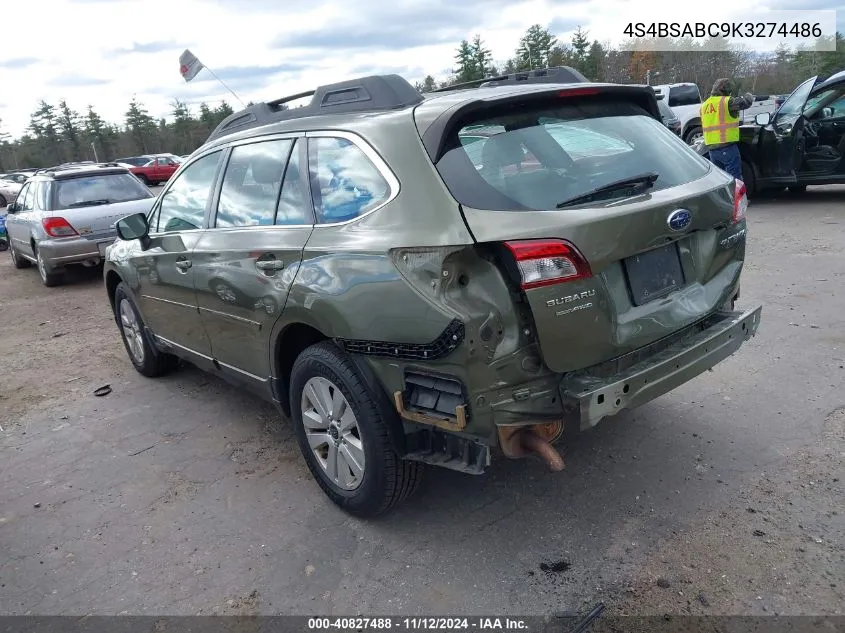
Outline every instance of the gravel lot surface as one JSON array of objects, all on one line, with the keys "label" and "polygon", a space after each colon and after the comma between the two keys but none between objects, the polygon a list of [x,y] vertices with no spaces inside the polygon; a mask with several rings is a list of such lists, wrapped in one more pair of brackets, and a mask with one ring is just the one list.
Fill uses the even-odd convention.
[{"label": "gravel lot surface", "polygon": [[[328,502],[308,474],[289,425],[272,407],[188,366],[159,381],[141,378],[128,361],[108,306],[99,270],[80,271],[64,287],[42,287],[35,270],[14,270],[7,255],[0,256],[0,614],[351,614],[507,613],[528,615],[585,609],[598,599],[608,602],[608,614],[842,614],[845,609],[845,526],[843,500],[845,439],[845,187],[757,201],[750,207],[750,238],[741,305],[765,304],[760,332],[740,352],[701,377],[650,404],[608,420],[565,449],[566,471],[552,475],[535,461],[498,461],[483,478],[431,469],[426,487],[392,514],[370,522],[350,518]],[[95,398],[93,390],[108,383],[112,392]]]}]

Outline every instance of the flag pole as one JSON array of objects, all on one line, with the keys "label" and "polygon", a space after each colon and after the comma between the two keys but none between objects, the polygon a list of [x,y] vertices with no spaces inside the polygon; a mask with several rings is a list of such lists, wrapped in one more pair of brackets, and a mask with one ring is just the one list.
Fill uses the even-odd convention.
[{"label": "flag pole", "polygon": [[212,69],[210,69],[207,65],[203,64],[203,67],[222,85],[234,96],[237,101],[241,103],[241,105],[245,108],[247,107],[237,94],[224,82],[214,73]]}]

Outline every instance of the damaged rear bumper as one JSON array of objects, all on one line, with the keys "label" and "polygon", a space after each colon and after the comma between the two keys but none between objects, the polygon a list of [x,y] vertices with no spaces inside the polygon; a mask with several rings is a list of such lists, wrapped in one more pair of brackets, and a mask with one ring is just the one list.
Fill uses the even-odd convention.
[{"label": "damaged rear bumper", "polygon": [[602,418],[613,415],[624,409],[637,407],[672,390],[714,366],[738,350],[745,341],[756,334],[760,322],[762,306],[746,312],[723,313],[724,318],[708,328],[680,340],[625,370],[610,376],[601,376],[589,370],[566,376],[561,384],[561,397],[567,411],[567,422],[579,423],[582,430],[595,426]]}]

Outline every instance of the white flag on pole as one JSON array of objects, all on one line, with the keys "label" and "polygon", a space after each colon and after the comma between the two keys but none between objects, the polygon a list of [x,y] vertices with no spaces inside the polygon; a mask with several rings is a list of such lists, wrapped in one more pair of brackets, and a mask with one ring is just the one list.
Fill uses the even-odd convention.
[{"label": "white flag on pole", "polygon": [[181,55],[179,59],[180,65],[180,72],[186,82],[189,82],[205,67],[190,50],[186,49]]}]

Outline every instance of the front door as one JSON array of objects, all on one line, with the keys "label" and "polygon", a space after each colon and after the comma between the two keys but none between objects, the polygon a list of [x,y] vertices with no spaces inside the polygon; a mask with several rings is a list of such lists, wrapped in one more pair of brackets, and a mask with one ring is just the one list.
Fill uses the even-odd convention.
[{"label": "front door", "polygon": [[305,159],[305,142],[294,138],[275,138],[233,146],[226,166],[216,209],[212,210],[209,230],[203,233],[192,254],[195,285],[199,310],[210,338],[213,356],[225,371],[255,384],[265,383],[270,375],[270,333],[284,308],[290,286],[299,268],[304,247],[313,229],[313,221],[306,169],[301,168]]},{"label": "front door", "polygon": [[31,182],[24,185],[15,200],[17,209],[15,213],[7,213],[6,220],[6,229],[10,243],[18,254],[24,254],[34,257],[31,241],[33,236],[33,231],[35,187],[35,183]]},{"label": "front door", "polygon": [[817,77],[812,77],[797,87],[776,113],[771,124],[760,130],[758,154],[761,158],[763,176],[786,181],[795,179],[795,172],[801,167],[806,149],[805,130],[806,121],[803,115],[804,106],[816,82]]},{"label": "front door", "polygon": [[141,249],[140,241],[133,244],[130,258],[137,273],[137,301],[146,324],[157,336],[192,353],[210,358],[211,346],[199,316],[194,285],[193,250],[201,237],[206,209],[210,203],[222,153],[221,149],[198,158],[181,173],[179,177],[169,184],[154,206],[150,216],[150,243],[147,249]]}]

